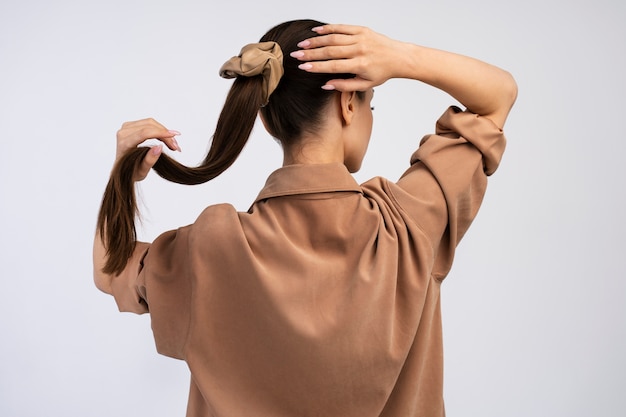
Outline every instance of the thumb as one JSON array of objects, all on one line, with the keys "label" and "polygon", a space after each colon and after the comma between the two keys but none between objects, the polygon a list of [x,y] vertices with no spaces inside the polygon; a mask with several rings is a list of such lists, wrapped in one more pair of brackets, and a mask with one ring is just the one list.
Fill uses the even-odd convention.
[{"label": "thumb", "polygon": [[146,154],[139,167],[135,175],[135,181],[140,181],[144,179],[157,161],[162,153],[163,145],[157,145],[150,148],[150,149]]}]

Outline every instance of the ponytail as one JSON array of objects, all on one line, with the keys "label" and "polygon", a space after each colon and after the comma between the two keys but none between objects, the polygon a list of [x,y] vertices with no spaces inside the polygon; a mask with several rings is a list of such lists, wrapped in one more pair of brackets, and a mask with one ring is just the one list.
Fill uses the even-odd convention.
[{"label": "ponytail", "polygon": [[[263,77],[259,75],[251,77],[237,77],[228,93],[225,104],[219,117],[209,152],[202,163],[196,167],[187,167],[164,154],[160,156],[153,168],[161,177],[169,181],[186,185],[194,185],[204,183],[218,176],[235,162],[248,140],[254,125],[259,108],[265,104]],[[136,239],[135,218],[138,214],[133,176],[149,149],[148,147],[139,147],[129,151],[118,160],[113,169],[104,193],[97,221],[97,228],[106,250],[106,261],[102,270],[104,273],[118,275],[123,271],[135,248]]]}]

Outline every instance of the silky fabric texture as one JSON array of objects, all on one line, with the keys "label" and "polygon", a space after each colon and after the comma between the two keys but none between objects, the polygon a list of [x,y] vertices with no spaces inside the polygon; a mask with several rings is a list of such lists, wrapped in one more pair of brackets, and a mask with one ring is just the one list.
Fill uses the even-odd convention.
[{"label": "silky fabric texture", "polygon": [[239,75],[249,77],[259,75],[263,75],[263,92],[264,102],[266,105],[271,94],[277,87],[284,72],[283,65],[283,53],[278,43],[271,41],[245,45],[242,49],[239,56],[233,57],[223,64],[219,72],[221,77],[226,78],[234,78]]},{"label": "silky fabric texture", "polygon": [[506,144],[502,131],[489,120],[451,106],[437,122],[436,134],[425,136],[402,177],[396,183],[377,177],[359,186],[343,164],[288,165],[273,172],[248,212],[238,212],[228,203],[207,207],[194,224],[161,235],[117,277],[112,289],[120,311],[150,312],[158,352],[187,362],[192,376],[187,416],[312,416],[371,417],[444,416],[443,385],[443,350],[439,287],[451,268],[456,246],[476,215],[484,195],[488,175],[496,171]]}]

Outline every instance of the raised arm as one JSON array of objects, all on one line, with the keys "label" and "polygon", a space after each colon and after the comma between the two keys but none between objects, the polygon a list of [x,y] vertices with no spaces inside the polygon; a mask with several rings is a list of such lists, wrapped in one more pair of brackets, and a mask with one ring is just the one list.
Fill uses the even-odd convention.
[{"label": "raised arm", "polygon": [[381,84],[392,78],[403,78],[419,80],[447,92],[473,113],[486,117],[502,128],[517,96],[517,86],[512,76],[504,70],[473,58],[400,41],[394,40],[365,27],[346,25],[324,25],[313,30],[320,35],[308,39],[298,44],[302,49],[291,53],[293,57],[303,61],[300,68],[309,72],[332,73],[356,73],[356,78],[331,80],[323,88],[344,91],[363,91]]}]

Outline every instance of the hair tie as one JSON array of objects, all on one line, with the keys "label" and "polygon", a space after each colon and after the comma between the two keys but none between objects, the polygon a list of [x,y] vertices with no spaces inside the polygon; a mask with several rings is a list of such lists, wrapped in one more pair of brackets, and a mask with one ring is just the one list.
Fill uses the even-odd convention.
[{"label": "hair tie", "polygon": [[220,69],[219,73],[222,78],[234,78],[239,75],[249,77],[261,74],[263,75],[263,95],[264,105],[268,103],[270,96],[277,86],[284,72],[283,67],[283,56],[282,51],[278,43],[272,41],[249,44],[243,47],[239,55],[228,60]]}]

